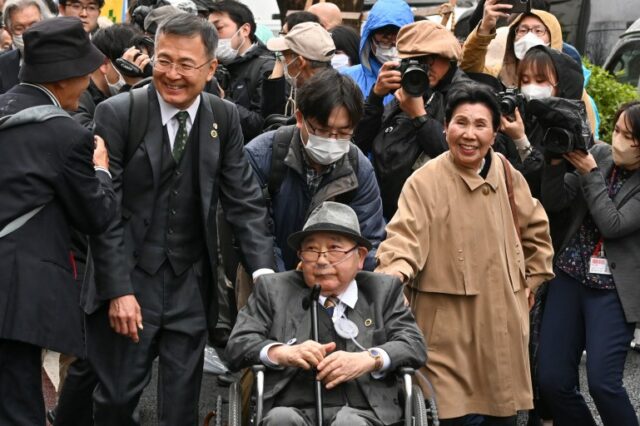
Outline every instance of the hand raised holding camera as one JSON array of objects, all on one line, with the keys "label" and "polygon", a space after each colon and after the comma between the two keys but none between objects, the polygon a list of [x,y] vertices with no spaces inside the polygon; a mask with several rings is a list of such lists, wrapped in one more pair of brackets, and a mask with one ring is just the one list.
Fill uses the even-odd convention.
[{"label": "hand raised holding camera", "polygon": [[398,100],[400,109],[412,119],[421,116],[428,114],[426,113],[424,98],[421,96],[413,96],[406,93],[402,87],[395,92],[394,96]]},{"label": "hand raised holding camera", "polygon": [[378,97],[383,97],[391,92],[400,88],[401,86],[401,72],[396,69],[400,66],[400,63],[395,61],[390,61],[383,64],[378,75],[373,91]]},{"label": "hand raised holding camera", "polygon": [[511,117],[507,115],[501,115],[500,120],[501,124],[499,130],[513,140],[517,140],[522,139],[525,135],[525,128],[519,109],[515,107],[513,116]]},{"label": "hand raised holding camera", "polygon": [[478,28],[478,34],[483,35],[490,35],[496,27],[498,19],[503,18],[509,18],[509,13],[513,6],[510,4],[500,3],[499,0],[486,0],[484,7],[483,16]]}]

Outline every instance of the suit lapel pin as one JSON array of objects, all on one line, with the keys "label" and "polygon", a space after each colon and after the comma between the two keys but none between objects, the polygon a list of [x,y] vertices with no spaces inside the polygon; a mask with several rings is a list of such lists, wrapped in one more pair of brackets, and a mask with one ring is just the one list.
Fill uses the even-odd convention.
[{"label": "suit lapel pin", "polygon": [[214,139],[218,137],[218,131],[217,133],[218,125],[215,121],[212,126],[213,128],[210,133],[211,137]]},{"label": "suit lapel pin", "polygon": [[364,322],[364,324],[366,327],[370,327],[373,323],[374,322],[370,319],[366,319]]}]

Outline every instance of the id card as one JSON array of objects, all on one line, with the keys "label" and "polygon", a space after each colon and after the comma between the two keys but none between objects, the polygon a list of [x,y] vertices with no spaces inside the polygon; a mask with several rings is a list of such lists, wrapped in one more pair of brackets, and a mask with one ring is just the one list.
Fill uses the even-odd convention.
[{"label": "id card", "polygon": [[593,256],[590,259],[590,264],[589,273],[596,274],[607,275],[611,275],[611,272],[608,263],[607,259],[603,257]]}]

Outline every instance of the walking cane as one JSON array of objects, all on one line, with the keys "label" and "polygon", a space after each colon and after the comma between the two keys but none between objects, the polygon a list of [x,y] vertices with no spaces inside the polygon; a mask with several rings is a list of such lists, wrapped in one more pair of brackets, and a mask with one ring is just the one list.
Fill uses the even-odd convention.
[{"label": "walking cane", "polygon": [[[321,289],[320,285],[316,284],[312,289],[308,297],[303,299],[303,309],[306,310],[311,308],[311,323],[312,339],[317,342],[319,341],[318,322],[318,300]],[[323,412],[322,389],[322,384],[320,380],[315,379],[314,385],[316,408],[316,418],[317,426],[323,426]],[[317,372],[314,368],[314,373],[317,378]]]}]

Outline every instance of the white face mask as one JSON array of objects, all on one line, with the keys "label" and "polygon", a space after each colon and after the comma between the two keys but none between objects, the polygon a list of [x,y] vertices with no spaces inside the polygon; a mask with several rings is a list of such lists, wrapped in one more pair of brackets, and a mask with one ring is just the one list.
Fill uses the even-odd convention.
[{"label": "white face mask", "polygon": [[282,63],[283,61],[284,72],[284,76],[285,80],[289,83],[292,88],[296,88],[297,86],[297,79],[301,72],[301,70],[299,70],[297,74],[295,76],[290,74],[289,71],[289,66],[294,63],[300,58],[298,57],[297,57],[289,63],[287,65],[287,63],[283,56]]},{"label": "white face mask", "polygon": [[114,67],[113,67],[116,72],[117,72],[118,76],[118,81],[115,83],[111,84],[105,76],[105,79],[107,82],[111,96],[113,96],[119,93],[121,89],[126,83],[119,71]]},{"label": "white face mask", "polygon": [[326,138],[311,134],[308,129],[306,121],[303,122],[308,135],[308,140],[304,147],[305,151],[311,160],[316,163],[322,165],[328,165],[337,161],[349,152],[350,144],[348,140],[341,140],[334,138]]},{"label": "white face mask", "polygon": [[16,49],[18,49],[23,56],[24,52],[24,45],[23,38],[22,34],[20,35],[14,35],[12,39],[12,42]]},{"label": "white face mask", "polygon": [[398,56],[397,50],[395,46],[385,47],[374,40],[372,40],[375,47],[375,57],[383,64],[389,61],[397,61]]},{"label": "white face mask", "polygon": [[535,84],[525,84],[527,85],[522,85],[520,89],[522,93],[528,100],[535,99],[543,99],[551,97],[553,94],[553,86],[545,84],[541,85]]},{"label": "white face mask", "polygon": [[525,36],[514,42],[514,52],[517,59],[522,60],[529,49],[535,46],[542,45],[548,46],[549,44],[544,42],[542,39],[535,35],[531,32],[528,32]]},{"label": "white face mask", "polygon": [[334,69],[339,70],[350,66],[350,61],[349,56],[343,53],[337,53],[339,54],[335,54],[331,60],[331,64]]},{"label": "white face mask", "polygon": [[245,40],[236,48],[232,48],[231,43],[234,37],[240,33],[240,28],[232,37],[224,39],[220,39],[218,43],[218,47],[216,51],[216,56],[219,61],[223,64],[227,64],[231,62],[238,57],[238,52],[240,48],[244,44]]}]

